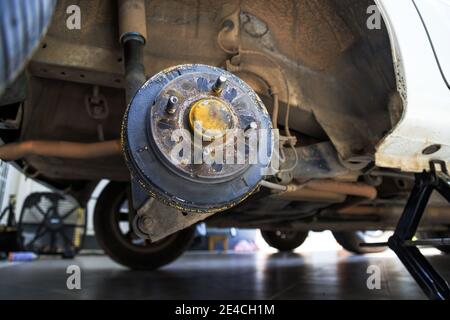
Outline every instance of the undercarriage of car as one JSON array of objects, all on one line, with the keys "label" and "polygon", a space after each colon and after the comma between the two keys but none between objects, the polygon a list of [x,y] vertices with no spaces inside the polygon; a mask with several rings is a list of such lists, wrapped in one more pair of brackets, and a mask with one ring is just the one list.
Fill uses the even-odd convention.
[{"label": "undercarriage of car", "polygon": [[[189,228],[201,221],[219,227],[259,228],[265,232],[299,232],[332,230],[346,246],[357,232],[375,230],[394,231],[420,170],[406,172],[395,166],[379,166],[376,157],[378,147],[404,115],[405,89],[395,59],[388,29],[381,19],[380,28],[367,29],[367,8],[376,5],[372,0],[280,1],[160,1],[122,0],[118,1],[78,1],[83,14],[81,30],[68,28],[71,1],[57,1],[47,32],[26,67],[7,88],[0,102],[0,134],[4,144],[0,149],[0,158],[11,161],[27,176],[73,196],[84,206],[99,180],[108,179],[111,183],[96,211],[97,234],[112,237],[106,229],[110,217],[99,212],[114,212],[125,200],[130,210],[127,219],[136,236],[156,242],[183,231],[182,243],[187,241]],[[174,145],[169,136],[176,130],[184,127],[190,134],[208,129],[264,129],[268,158],[278,158],[278,168],[268,174],[260,164],[188,164],[172,161],[169,150]],[[430,234],[449,233],[450,209],[445,198],[434,192],[417,231]],[[422,154],[432,160],[438,146],[432,146]],[[131,267],[154,268],[137,260]],[[253,152],[244,148],[243,156],[247,161]],[[236,151],[239,147],[234,141],[226,141]],[[203,127],[194,124],[196,119],[204,119]],[[116,260],[129,265],[125,258],[116,256]],[[211,152],[202,150],[203,157]]]}]

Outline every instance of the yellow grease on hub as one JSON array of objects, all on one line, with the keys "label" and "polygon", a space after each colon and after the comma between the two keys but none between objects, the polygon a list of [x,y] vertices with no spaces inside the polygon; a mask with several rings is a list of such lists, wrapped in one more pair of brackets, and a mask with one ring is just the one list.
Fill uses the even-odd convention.
[{"label": "yellow grease on hub", "polygon": [[199,100],[193,103],[189,113],[189,122],[192,129],[196,133],[202,136],[204,140],[213,140],[222,137],[226,134],[226,130],[233,128],[233,119],[234,115],[232,110],[225,102],[218,98],[208,97]]}]

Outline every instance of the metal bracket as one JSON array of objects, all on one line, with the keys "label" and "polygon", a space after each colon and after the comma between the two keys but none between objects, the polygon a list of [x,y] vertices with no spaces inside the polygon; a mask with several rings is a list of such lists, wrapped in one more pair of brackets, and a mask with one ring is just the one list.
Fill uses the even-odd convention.
[{"label": "metal bracket", "polygon": [[99,93],[99,86],[95,85],[93,88],[93,94],[85,97],[85,102],[86,110],[90,118],[97,121],[97,125],[98,137],[100,141],[104,141],[104,131],[102,121],[106,119],[109,114],[109,110],[107,101],[105,97]]},{"label": "metal bracket", "polygon": [[[416,181],[406,205],[395,230],[394,234],[389,238],[388,243],[389,248],[395,252],[398,257],[428,297],[434,300],[446,300],[450,299],[450,288],[448,284],[425,258],[416,246],[422,243],[434,243],[433,240],[412,241],[429,200],[433,190],[436,190],[450,202],[450,186],[448,182],[448,172],[444,162],[430,161],[430,172],[424,172],[416,175]],[[441,171],[437,173],[435,164],[441,165]],[[447,243],[447,240],[443,239],[443,243]]]},{"label": "metal bracket", "polygon": [[176,232],[186,228],[196,223],[205,219],[213,214],[201,213],[185,213],[163,204],[151,196],[139,210],[133,220],[133,230],[139,237],[150,240],[153,242],[160,240]]}]

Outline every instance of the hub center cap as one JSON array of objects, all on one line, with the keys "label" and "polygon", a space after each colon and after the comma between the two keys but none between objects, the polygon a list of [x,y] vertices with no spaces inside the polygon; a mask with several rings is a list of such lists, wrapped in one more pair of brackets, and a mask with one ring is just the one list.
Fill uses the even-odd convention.
[{"label": "hub center cap", "polygon": [[234,127],[235,119],[235,115],[229,106],[223,101],[218,98],[210,97],[212,98],[204,98],[194,102],[189,113],[189,121],[191,129],[197,134],[203,137],[204,140],[209,141],[223,137],[226,133],[226,131]]}]

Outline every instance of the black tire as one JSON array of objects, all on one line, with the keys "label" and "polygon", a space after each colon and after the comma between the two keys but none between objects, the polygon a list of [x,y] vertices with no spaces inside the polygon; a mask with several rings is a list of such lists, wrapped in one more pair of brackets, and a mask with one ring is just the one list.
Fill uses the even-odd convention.
[{"label": "black tire", "polygon": [[[449,232],[441,231],[429,231],[425,232],[420,232],[418,235],[419,238],[424,239],[430,239],[447,238],[450,236]],[[450,252],[450,247],[448,246],[438,246],[434,247],[436,248],[442,252],[442,253],[449,254]]]},{"label": "black tire", "polygon": [[[333,235],[337,242],[346,250],[353,253],[358,254],[376,253],[385,251],[388,248],[384,246],[378,247],[364,247],[359,244],[368,242],[364,232],[360,231],[353,232],[333,232]],[[374,242],[382,242],[388,239],[384,239],[379,241],[371,241]]]},{"label": "black tire", "polygon": [[[154,243],[150,243],[146,240],[138,239],[131,230],[126,234],[122,234],[117,217],[124,216],[120,211],[127,199],[127,185],[122,183],[110,182],[105,188],[97,200],[94,216],[94,225],[95,233],[98,243],[108,256],[120,264],[129,268],[137,270],[153,270],[172,262],[182,254],[190,245],[195,235],[195,226],[185,229]],[[132,241],[142,241],[139,245]]]},{"label": "black tire", "polygon": [[278,231],[261,230],[262,236],[268,245],[280,251],[291,251],[302,245],[308,236],[308,232],[290,231]]}]

